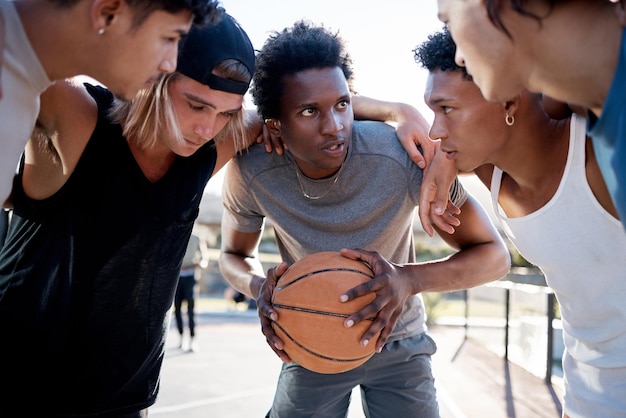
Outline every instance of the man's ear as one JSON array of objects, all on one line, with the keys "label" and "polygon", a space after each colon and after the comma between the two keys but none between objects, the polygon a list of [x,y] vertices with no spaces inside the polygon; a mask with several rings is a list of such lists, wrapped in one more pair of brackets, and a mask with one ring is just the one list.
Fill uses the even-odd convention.
[{"label": "man's ear", "polygon": [[117,16],[125,10],[128,6],[125,0],[93,0],[91,3],[90,13],[92,20],[92,24],[94,29],[98,34],[102,35],[111,25],[115,21]]},{"label": "man's ear", "polygon": [[519,94],[512,99],[503,103],[504,110],[507,114],[511,116],[515,116],[515,112],[516,113],[519,106],[521,96]]}]

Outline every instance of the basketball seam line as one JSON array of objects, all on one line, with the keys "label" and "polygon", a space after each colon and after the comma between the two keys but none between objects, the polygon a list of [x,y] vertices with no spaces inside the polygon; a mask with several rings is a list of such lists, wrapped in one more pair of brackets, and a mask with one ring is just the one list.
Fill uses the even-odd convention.
[{"label": "basketball seam line", "polygon": [[[271,305],[275,308],[284,309],[301,312],[329,316],[346,318],[350,316],[350,314],[346,314],[331,312],[312,309],[294,306],[279,304],[275,303]],[[374,321],[376,319],[372,317],[369,317],[364,320]]]},{"label": "basketball seam line", "polygon": [[[279,291],[303,279],[313,275],[327,272],[336,271],[351,272],[360,274],[370,278],[370,279],[374,277],[362,271],[356,269],[346,268],[328,268],[326,269],[319,270],[312,272],[306,273],[298,277],[289,283],[283,286],[276,287],[275,291]],[[282,275],[284,276],[287,272]]]},{"label": "basketball seam line", "polygon": [[358,357],[349,359],[340,359],[326,356],[319,353],[315,352],[308,348],[304,346],[296,340],[279,324],[274,321],[271,321],[278,326],[285,335],[295,344],[307,352],[315,356],[323,359],[332,361],[337,362],[342,362],[344,363],[357,361],[371,357],[374,353],[367,354],[363,356]]}]

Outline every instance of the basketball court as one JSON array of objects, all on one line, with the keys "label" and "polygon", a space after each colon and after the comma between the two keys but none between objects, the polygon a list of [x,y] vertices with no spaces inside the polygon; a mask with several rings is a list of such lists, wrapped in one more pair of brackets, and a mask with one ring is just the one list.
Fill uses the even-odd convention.
[{"label": "basketball court", "polygon": [[[196,332],[201,350],[192,354],[177,348],[178,335],[174,324],[170,329],[162,375],[160,397],[148,413],[151,418],[263,418],[271,405],[276,382],[280,369],[280,361],[267,344],[261,332],[256,311],[239,311],[224,309],[223,305],[218,309],[198,311]],[[561,393],[559,388],[546,385],[543,380],[504,360],[474,341],[464,341],[462,327],[437,327],[430,331],[440,350],[433,358],[433,368],[436,378],[441,418],[507,418],[560,418]],[[353,391],[353,399],[348,418],[363,418],[358,391]]]}]

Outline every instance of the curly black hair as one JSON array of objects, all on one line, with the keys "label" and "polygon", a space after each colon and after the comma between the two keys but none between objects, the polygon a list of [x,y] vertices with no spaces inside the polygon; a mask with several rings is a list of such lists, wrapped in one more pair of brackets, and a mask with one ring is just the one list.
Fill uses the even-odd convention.
[{"label": "curly black hair", "polygon": [[280,32],[273,32],[257,55],[255,71],[251,89],[251,93],[259,115],[264,119],[278,117],[280,112],[279,104],[284,88],[283,80],[285,76],[315,68],[340,67],[352,92],[352,78],[353,74],[352,61],[345,49],[344,43],[337,33],[332,33],[322,26],[314,26],[309,22],[302,20]]},{"label": "curly black hair", "polygon": [[464,78],[468,80],[472,80],[465,67],[457,65],[455,61],[456,46],[447,27],[442,30],[429,35],[426,41],[419,45],[413,50],[415,61],[430,72],[437,70],[446,71],[458,71],[462,73]]}]

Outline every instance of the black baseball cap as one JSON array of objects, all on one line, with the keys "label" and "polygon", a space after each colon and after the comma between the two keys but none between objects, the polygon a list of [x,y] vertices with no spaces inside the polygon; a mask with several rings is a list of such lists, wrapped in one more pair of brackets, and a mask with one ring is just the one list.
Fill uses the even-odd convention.
[{"label": "black baseball cap", "polygon": [[223,78],[212,73],[216,65],[227,59],[238,60],[250,71],[251,76],[254,72],[255,55],[252,44],[248,36],[235,19],[224,12],[218,23],[210,23],[205,26],[193,26],[189,33],[182,39],[179,49],[177,71],[213,89],[244,95],[251,84]]}]

